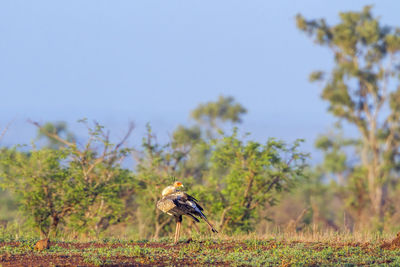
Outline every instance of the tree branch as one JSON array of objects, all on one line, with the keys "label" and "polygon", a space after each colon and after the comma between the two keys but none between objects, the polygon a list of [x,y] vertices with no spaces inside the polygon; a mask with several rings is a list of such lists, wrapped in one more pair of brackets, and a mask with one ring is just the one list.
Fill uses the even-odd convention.
[{"label": "tree branch", "polygon": [[130,122],[127,133],[126,134],[122,140],[115,146],[114,151],[118,150],[126,141],[128,139],[132,132],[134,128],[134,123],[132,122]]},{"label": "tree branch", "polygon": [[58,135],[54,133],[52,133],[46,130],[37,122],[30,120],[27,121],[40,129],[45,135],[56,140],[65,145],[71,148],[74,148],[77,154],[78,153],[81,157],[82,155],[82,153],[77,149],[76,148],[76,144],[68,141],[62,138]]},{"label": "tree branch", "polygon": [[5,135],[11,125],[14,120],[10,122],[5,126],[5,127],[1,133],[0,136],[0,142],[2,139]]}]

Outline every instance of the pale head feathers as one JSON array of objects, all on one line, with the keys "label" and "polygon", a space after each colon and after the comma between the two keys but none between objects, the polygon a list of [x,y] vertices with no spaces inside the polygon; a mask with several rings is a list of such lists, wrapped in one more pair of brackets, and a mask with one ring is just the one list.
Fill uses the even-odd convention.
[{"label": "pale head feathers", "polygon": [[183,185],[180,181],[176,181],[172,186],[168,186],[162,191],[162,195],[163,197],[176,192],[178,187],[183,187]]}]

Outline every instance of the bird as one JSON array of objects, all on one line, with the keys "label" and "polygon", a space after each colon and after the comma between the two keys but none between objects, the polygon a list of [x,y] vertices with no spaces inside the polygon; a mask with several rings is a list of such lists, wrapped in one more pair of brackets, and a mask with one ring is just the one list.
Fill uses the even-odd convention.
[{"label": "bird", "polygon": [[176,181],[173,185],[167,186],[162,192],[162,197],[157,203],[157,208],[171,216],[175,217],[176,223],[176,229],[174,239],[174,245],[178,242],[180,233],[180,229],[183,215],[186,215],[192,218],[195,222],[199,222],[199,218],[203,219],[208,225],[210,229],[213,233],[219,233],[208,220],[203,212],[203,208],[198,204],[198,200],[193,197],[182,191],[177,189],[184,186],[180,181]]}]

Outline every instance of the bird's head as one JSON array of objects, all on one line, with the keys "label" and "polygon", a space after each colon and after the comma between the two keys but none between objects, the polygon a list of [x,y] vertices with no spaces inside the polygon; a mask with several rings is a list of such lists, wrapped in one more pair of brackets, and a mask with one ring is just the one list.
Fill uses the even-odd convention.
[{"label": "bird's head", "polygon": [[171,186],[171,185],[166,187],[162,192],[162,195],[163,197],[176,192],[179,190],[176,190],[180,187],[183,187],[183,184],[181,182],[177,181]]},{"label": "bird's head", "polygon": [[183,187],[183,184],[179,181],[175,181],[173,185],[173,187],[177,188],[182,187]]}]

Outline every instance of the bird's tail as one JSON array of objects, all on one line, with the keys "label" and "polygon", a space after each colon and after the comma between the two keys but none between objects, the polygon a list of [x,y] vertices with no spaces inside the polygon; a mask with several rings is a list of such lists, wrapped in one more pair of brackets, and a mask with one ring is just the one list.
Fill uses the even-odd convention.
[{"label": "bird's tail", "polygon": [[205,215],[201,212],[201,216],[204,220],[209,226],[210,230],[215,233],[219,233],[218,232],[214,227],[208,220]]}]

